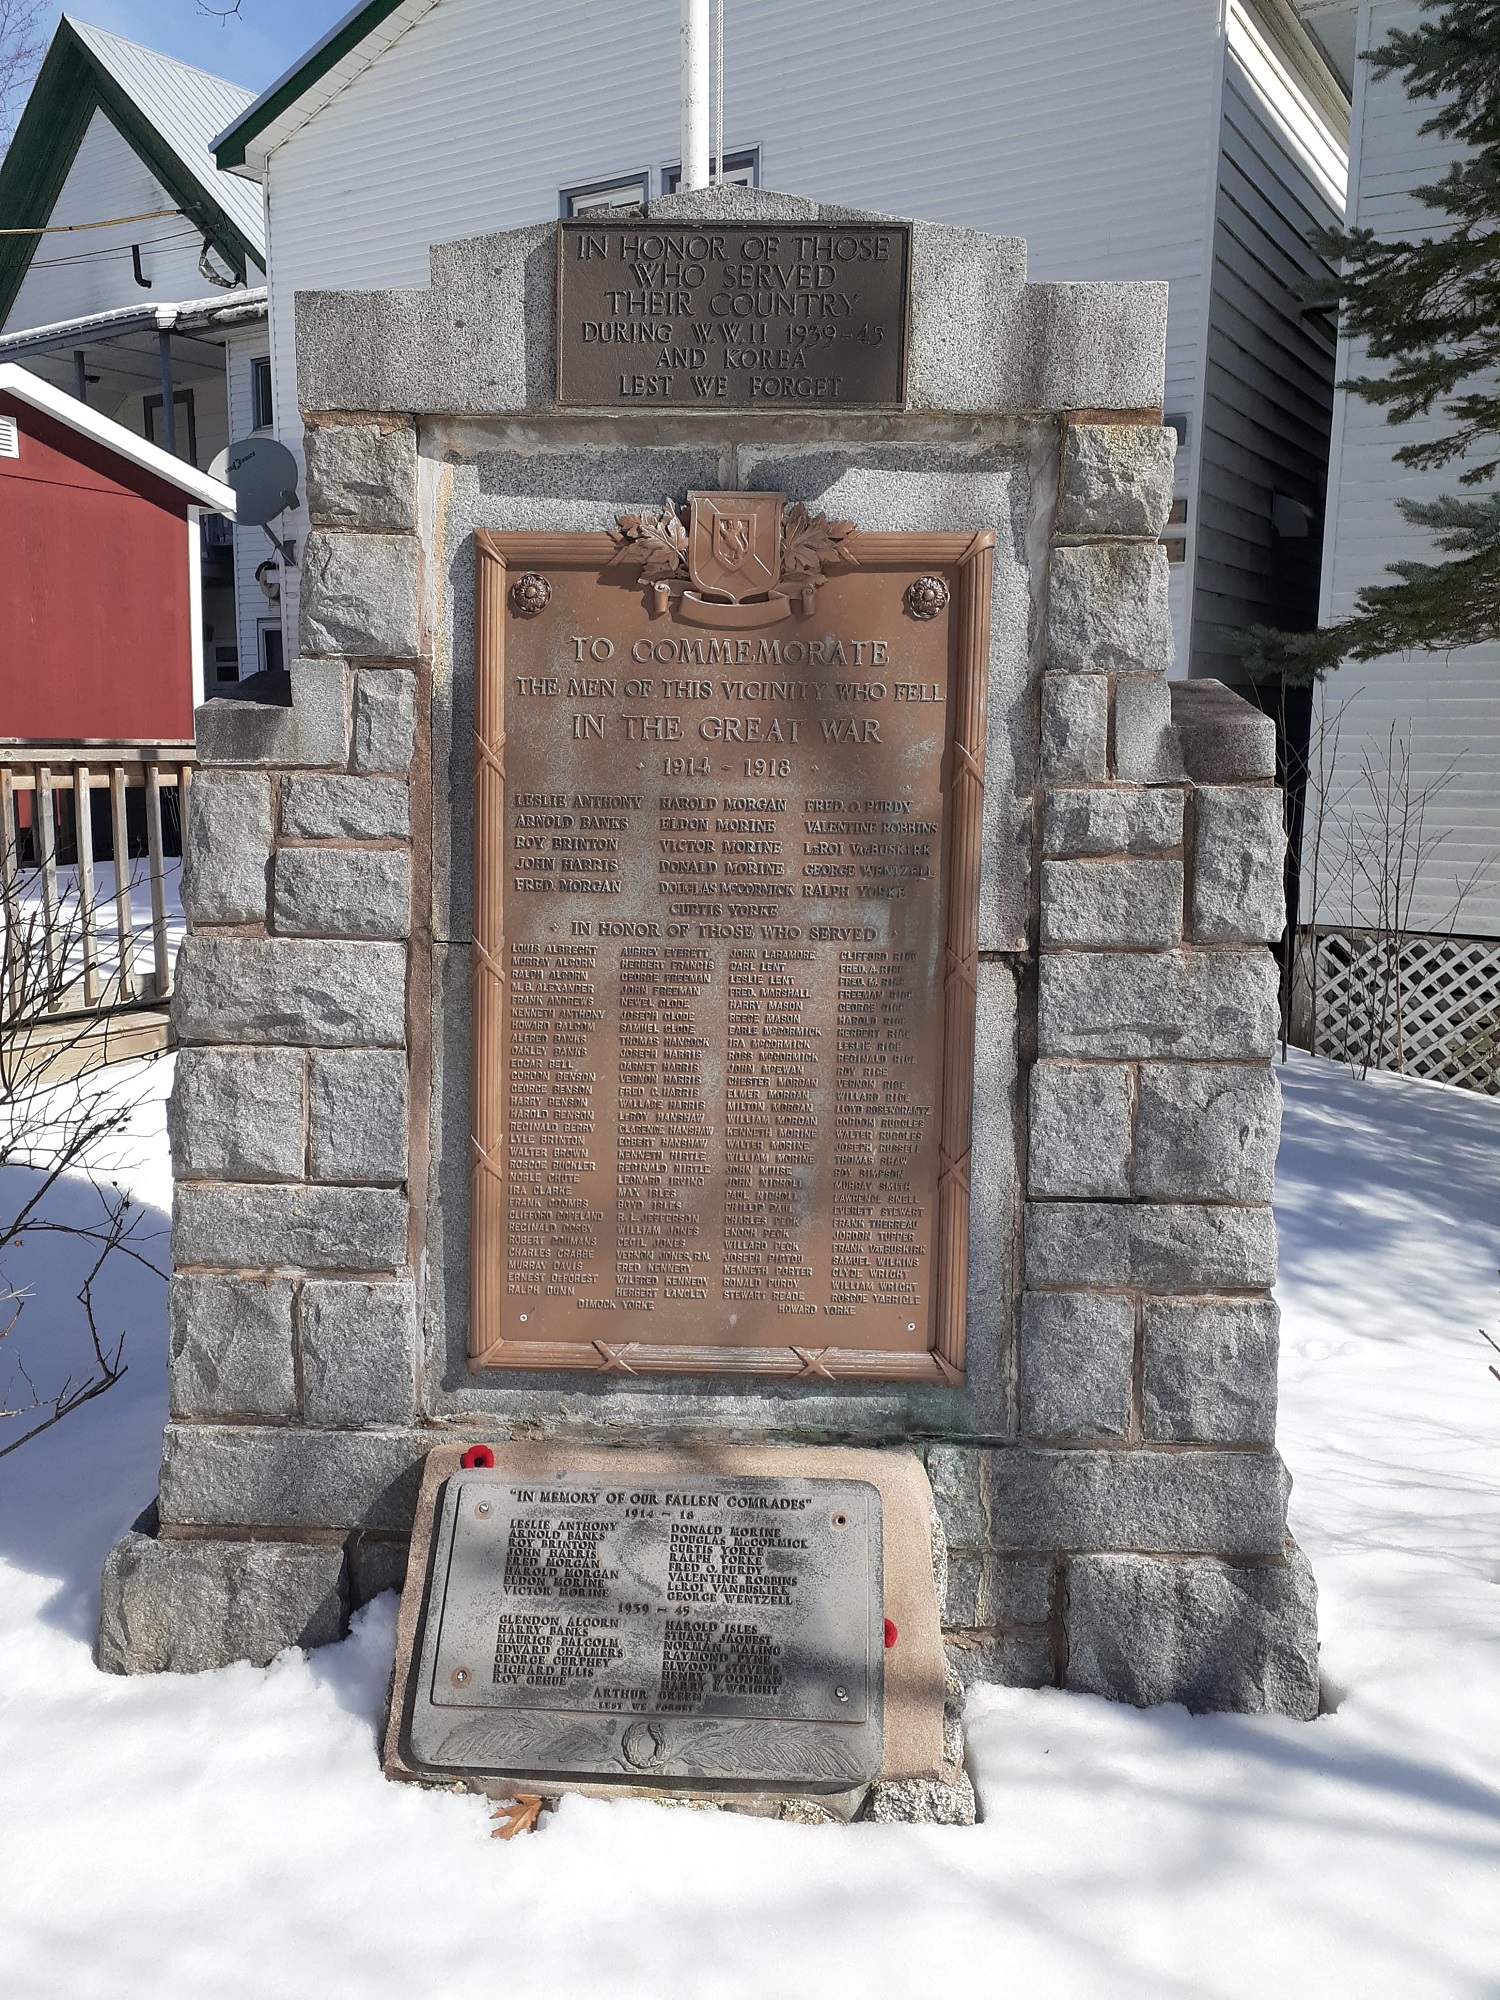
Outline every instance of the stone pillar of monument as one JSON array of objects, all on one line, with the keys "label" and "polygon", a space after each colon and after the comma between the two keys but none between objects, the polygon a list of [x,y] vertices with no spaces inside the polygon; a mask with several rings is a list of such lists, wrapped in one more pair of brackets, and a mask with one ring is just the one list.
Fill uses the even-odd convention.
[{"label": "stone pillar of monument", "polygon": [[[1162,427],[1165,284],[1027,284],[1023,243],[914,221],[900,406],[847,406],[807,354],[756,357],[755,311],[734,344],[716,327],[702,345],[771,387],[734,407],[563,406],[557,387],[556,223],[433,248],[426,290],[301,294],[296,329],[311,514],[289,709],[212,701],[199,711],[177,986],[169,1418],[157,1501],[107,1560],[97,1657],[111,1671],[195,1670],[337,1638],[351,1606],[400,1581],[424,1459],[435,1444],[516,1439],[649,1448],[695,1443],[864,1444],[918,1455],[935,1494],[934,1540],[948,1659],[962,1680],[1079,1689],[1128,1701],[1313,1715],[1318,1699],[1314,1582],[1285,1525],[1289,1479],[1275,1448],[1277,1329],[1272,1183],[1280,1112],[1274,1071],[1283,845],[1271,723],[1217,683],[1172,683],[1164,529],[1171,501],[1173,435]],[[487,1366],[470,1341],[477,537],[617,532],[695,494],[766,493],[869,535],[990,536],[982,834],[972,978],[975,1034],[961,1361],[867,1377],[818,1358],[857,1334],[825,1319],[771,1371],[682,1373],[630,1355],[640,1327],[609,1327],[588,1367]],[[767,191],[723,187],[664,199],[625,220],[670,260],[740,223],[817,264],[826,238],[883,220]],[[640,341],[609,356],[623,388],[678,366]]]}]

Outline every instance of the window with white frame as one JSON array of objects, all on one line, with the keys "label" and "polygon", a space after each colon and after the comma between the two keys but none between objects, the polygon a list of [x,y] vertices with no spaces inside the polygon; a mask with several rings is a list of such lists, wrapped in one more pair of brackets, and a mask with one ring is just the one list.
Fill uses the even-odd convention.
[{"label": "window with white frame", "polygon": [[643,169],[638,172],[562,190],[560,196],[560,213],[565,218],[580,216],[602,210],[636,207],[644,204],[649,198],[650,182],[649,170]]},{"label": "window with white frame", "polygon": [[[759,146],[724,154],[722,172],[716,177],[724,183],[749,187],[759,187],[760,161]],[[661,168],[661,192],[669,195],[677,191],[682,176],[679,162]],[[709,167],[712,174],[713,161]]]}]

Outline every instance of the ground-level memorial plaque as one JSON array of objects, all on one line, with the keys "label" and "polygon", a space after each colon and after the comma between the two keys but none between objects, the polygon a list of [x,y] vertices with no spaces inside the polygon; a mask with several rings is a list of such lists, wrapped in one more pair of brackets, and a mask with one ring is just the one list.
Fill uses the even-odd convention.
[{"label": "ground-level memorial plaque", "polygon": [[475,815],[475,1079],[471,1355],[475,1366],[962,1379],[990,534],[872,534],[786,506],[780,493],[702,493],[605,534],[480,535]]},{"label": "ground-level memorial plaque", "polygon": [[941,1766],[944,1669],[930,1555],[930,1499],[919,1468],[905,1454],[822,1447],[719,1447],[647,1451],[507,1442],[490,1447],[437,1446],[427,1461],[402,1609],[386,1767],[399,1777],[456,1777],[494,1789],[525,1781],[544,1791],[595,1785],[712,1792],[854,1794],[877,1778],[935,1778]]},{"label": "ground-level memorial plaque", "polygon": [[617,1483],[606,1475],[569,1472],[535,1483],[493,1470],[468,1469],[451,1478],[444,1495],[411,1732],[412,1749],[422,1764],[581,1776],[659,1776],[852,1786],[875,1778],[881,1763],[883,1622],[880,1497],[867,1483],[824,1479],[707,1478]]}]

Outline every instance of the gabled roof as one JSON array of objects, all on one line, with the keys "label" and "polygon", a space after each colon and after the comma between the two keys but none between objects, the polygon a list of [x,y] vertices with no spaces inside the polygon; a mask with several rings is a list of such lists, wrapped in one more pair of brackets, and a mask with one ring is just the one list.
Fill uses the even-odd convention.
[{"label": "gabled roof", "polygon": [[197,504],[233,519],[237,508],[233,490],[153,444],[17,364],[0,361],[0,395],[11,395],[184,492]]},{"label": "gabled roof", "polygon": [[439,1],[435,0],[362,0],[321,39],[220,133],[213,146],[219,168],[258,178],[269,150],[312,117]]},{"label": "gabled roof", "polygon": [[[210,144],[216,131],[250,102],[251,94],[238,86],[92,26],[63,15],[0,169],[0,227],[15,229],[46,225],[95,110],[102,110],[186,215],[243,281],[249,258],[265,268],[263,204],[255,190],[215,166]],[[9,312],[41,237],[0,235],[0,324]]]}]

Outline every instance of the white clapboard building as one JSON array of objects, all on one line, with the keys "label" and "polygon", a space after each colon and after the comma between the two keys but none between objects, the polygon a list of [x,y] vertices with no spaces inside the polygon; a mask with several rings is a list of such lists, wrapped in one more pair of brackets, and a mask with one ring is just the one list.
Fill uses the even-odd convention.
[{"label": "white clapboard building", "polygon": [[[1180,432],[1178,516],[1169,535],[1179,673],[1233,674],[1225,632],[1255,621],[1305,627],[1314,624],[1333,375],[1333,327],[1298,302],[1309,224],[1342,215],[1347,162],[1347,102],[1334,73],[1285,0],[913,0],[725,0],[723,157],[729,175],[820,199],[1025,237],[1033,279],[1169,279],[1166,417]],[[220,167],[264,183],[270,220],[272,364],[279,433],[297,449],[293,296],[300,289],[425,285],[429,245],[670,191],[675,183],[679,128],[678,0],[606,7],[593,0],[366,0],[227,128],[215,148]]]},{"label": "white clapboard building", "polygon": [[[263,207],[259,190],[215,166],[210,141],[251,100],[251,92],[87,23],[63,16],[0,168],[0,362],[15,362],[202,472],[230,440],[271,424]],[[281,627],[275,576],[256,579],[271,550],[260,530],[235,532],[228,520],[209,515],[204,522],[201,591],[206,686],[217,693],[280,659]]]},{"label": "white clapboard building", "polygon": [[[1318,691],[1312,761],[1331,759],[1321,840],[1304,839],[1303,912],[1321,931],[1316,990],[1319,1046],[1500,1093],[1500,643],[1443,654],[1416,653],[1343,664]],[[1413,0],[1309,0],[1304,17],[1348,80],[1352,96],[1349,220],[1386,238],[1419,237],[1441,228],[1441,216],[1414,198],[1413,189],[1440,181],[1453,155],[1451,141],[1418,131],[1434,106],[1407,98],[1400,73],[1378,79],[1360,56],[1423,17]],[[1336,394],[1321,592],[1322,623],[1349,614],[1360,586],[1387,581],[1387,566],[1401,559],[1432,560],[1436,552],[1427,534],[1401,517],[1396,501],[1459,492],[1460,463],[1428,472],[1394,463],[1400,445],[1450,429],[1441,416],[1394,428],[1381,408],[1341,390]],[[1362,344],[1340,341],[1337,379],[1365,371]]]}]

